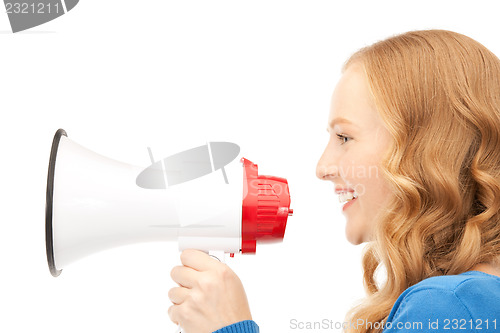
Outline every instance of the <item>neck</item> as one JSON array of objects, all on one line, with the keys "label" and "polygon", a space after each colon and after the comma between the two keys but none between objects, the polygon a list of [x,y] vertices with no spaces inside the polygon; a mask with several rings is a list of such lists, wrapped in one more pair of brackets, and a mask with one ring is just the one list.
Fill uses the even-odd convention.
[{"label": "neck", "polygon": [[492,263],[481,263],[476,265],[470,270],[474,270],[483,272],[488,274],[493,275],[500,277],[500,268],[498,264]]}]

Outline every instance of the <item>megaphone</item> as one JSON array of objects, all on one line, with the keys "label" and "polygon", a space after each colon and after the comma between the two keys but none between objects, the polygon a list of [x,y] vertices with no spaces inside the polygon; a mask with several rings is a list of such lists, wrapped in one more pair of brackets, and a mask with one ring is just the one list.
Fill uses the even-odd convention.
[{"label": "megaphone", "polygon": [[49,269],[54,278],[59,276],[62,270],[77,260],[97,252],[123,245],[153,241],[177,241],[179,250],[190,248],[198,249],[206,252],[219,251],[226,253],[255,253],[257,244],[283,241],[288,216],[293,214],[287,180],[279,177],[258,175],[258,166],[244,157],[238,158],[240,150],[236,144],[227,142],[209,142],[205,145],[181,152],[161,160],[155,161],[150,151],[151,165],[146,168],[126,164],[98,154],[70,140],[63,129],[58,129],[53,139],[48,170],[46,200],[46,250]]}]

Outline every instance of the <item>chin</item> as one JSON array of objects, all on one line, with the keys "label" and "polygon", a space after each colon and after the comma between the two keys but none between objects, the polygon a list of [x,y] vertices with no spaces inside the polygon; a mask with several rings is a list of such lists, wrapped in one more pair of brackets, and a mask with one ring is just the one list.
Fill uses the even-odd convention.
[{"label": "chin", "polygon": [[354,245],[358,245],[363,243],[366,242],[364,235],[364,233],[359,231],[360,230],[350,230],[349,225],[348,223],[346,226],[345,234],[348,241],[350,243]]},{"label": "chin", "polygon": [[347,232],[346,233],[346,238],[348,241],[350,243],[354,245],[358,245],[363,243],[362,237],[359,235],[353,235]]},{"label": "chin", "polygon": [[355,241],[352,241],[348,239],[349,242],[353,245],[359,245],[363,243],[365,242],[363,241],[359,240]]}]

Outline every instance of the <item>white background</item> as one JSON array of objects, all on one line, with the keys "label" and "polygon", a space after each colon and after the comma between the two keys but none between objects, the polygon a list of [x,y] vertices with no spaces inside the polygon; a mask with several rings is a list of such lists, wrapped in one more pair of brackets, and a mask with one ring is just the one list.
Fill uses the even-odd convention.
[{"label": "white background", "polygon": [[170,332],[176,328],[168,319],[168,290],[175,285],[168,276],[171,268],[180,263],[176,244],[138,244],[93,255],[65,269],[60,278],[53,278],[48,271],[45,255],[44,217],[47,168],[52,137],[58,128],[64,128],[71,139],[99,153],[124,162],[146,166],[150,162],[146,147],[150,146],[158,159],[212,140],[231,141],[239,144],[246,157],[258,164],[260,173],[285,177],[289,180],[294,216],[290,217],[284,243],[258,247],[256,256],[237,256],[226,261],[238,273],[246,288],[253,316],[263,332],[304,332],[312,330],[290,329],[290,320],[317,321],[324,319],[341,322],[352,303],[364,296],[360,255],[364,245],[353,246],[344,239],[345,222],[331,183],[323,183],[315,177],[315,165],[329,137],[325,131],[331,93],[340,75],[340,67],[349,55],[361,47],[392,35],[410,30],[435,28],[453,30],[474,38],[499,55],[500,49],[497,1],[420,1],[416,2],[398,1],[238,1],[82,0],[73,10],[56,20],[22,33],[12,34],[6,14],[0,13],[0,69],[1,203],[2,213],[0,235],[0,332]]}]

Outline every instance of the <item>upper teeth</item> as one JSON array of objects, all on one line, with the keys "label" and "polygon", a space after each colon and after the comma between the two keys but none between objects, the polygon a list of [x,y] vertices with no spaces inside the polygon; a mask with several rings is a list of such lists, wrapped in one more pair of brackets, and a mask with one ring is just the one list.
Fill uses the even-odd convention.
[{"label": "upper teeth", "polygon": [[358,194],[355,192],[342,192],[340,193],[339,194],[339,202],[342,203],[348,201],[350,201],[358,197]]}]

